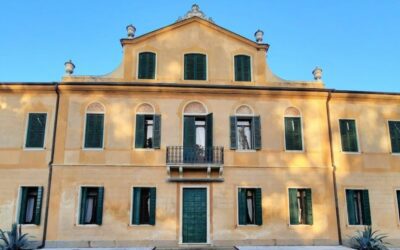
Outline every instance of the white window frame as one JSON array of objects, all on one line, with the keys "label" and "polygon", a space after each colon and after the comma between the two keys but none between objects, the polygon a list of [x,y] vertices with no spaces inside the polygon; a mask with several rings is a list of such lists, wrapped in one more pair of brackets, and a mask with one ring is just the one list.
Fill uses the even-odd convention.
[{"label": "white window frame", "polygon": [[[136,69],[136,80],[145,81],[152,81],[157,80],[157,76],[158,76],[157,72],[158,68],[158,55],[156,51],[150,50],[145,50],[137,52]],[[156,54],[155,55],[155,72],[154,79],[143,79],[139,78],[138,73],[139,75],[139,67],[140,59],[139,57],[141,53],[150,53],[148,52]]]},{"label": "white window frame", "polygon": [[[27,115],[25,127],[25,132],[23,144],[23,150],[28,151],[41,151],[46,149],[47,130],[48,128],[48,112],[28,112]],[[45,127],[44,132],[45,130],[43,141],[43,147],[26,147],[27,138],[29,126],[29,118],[30,114],[46,114]]]},{"label": "white window frame", "polygon": [[[233,79],[232,79],[234,83],[249,83],[254,82],[253,71],[253,56],[247,53],[238,53],[233,55],[232,65],[233,69]],[[235,67],[235,57],[237,56],[249,56],[250,58],[250,81],[236,81],[236,77],[235,72],[236,72]]]},{"label": "white window frame", "polygon": [[[238,200],[239,189],[261,189],[261,194],[263,194],[263,190],[261,186],[236,186],[236,221],[236,225],[238,228],[241,227],[260,227],[259,225],[255,224],[244,224],[246,225],[239,224],[239,198]],[[262,205],[262,196],[261,198],[261,207]],[[262,215],[263,217],[263,212]]]},{"label": "white window frame", "polygon": [[[296,108],[299,111],[300,115],[284,115],[283,120],[283,129],[284,135],[283,139],[284,143],[284,151],[288,153],[304,153],[305,151],[304,133],[304,129],[303,118],[301,113],[299,109],[295,107],[292,108]],[[302,146],[302,150],[288,150],[286,147],[286,133],[285,118],[300,118],[301,132]]]},{"label": "white window frame", "polygon": [[346,214],[345,212],[346,220],[346,226],[350,228],[353,227],[357,228],[358,227],[363,227],[367,226],[363,224],[359,225],[351,225],[349,221],[348,206],[346,190],[361,190],[359,191],[367,190],[369,195],[369,201],[368,201],[370,206],[370,210],[371,224],[372,226],[372,209],[370,200],[370,193],[368,188],[358,187],[345,187],[344,190],[345,204],[345,208]]},{"label": "white window frame", "polygon": [[400,156],[400,152],[396,153],[393,153],[392,142],[391,143],[390,129],[389,122],[400,122],[400,120],[387,120],[387,127],[389,142],[389,147],[391,155],[396,156]]},{"label": "white window frame", "polygon": [[[195,82],[207,82],[209,79],[209,67],[208,54],[204,52],[192,51],[190,52],[186,52],[183,54],[182,61],[182,80],[186,82],[194,81]],[[201,54],[206,56],[206,79],[204,80],[195,80],[185,79],[185,55],[187,55],[188,54]]]},{"label": "white window frame", "polygon": [[[22,188],[37,187],[35,188],[43,187],[42,200],[43,202],[44,192],[44,188],[43,186],[33,185],[19,185],[18,188],[17,198],[17,202],[15,211],[16,211],[15,217],[15,221],[20,225],[23,227],[40,227],[42,224],[43,217],[41,216],[40,220],[40,224],[39,225],[33,224],[19,224],[21,204],[22,200]],[[42,215],[43,211],[43,209],[40,210],[41,215]]]},{"label": "white window frame", "polygon": [[[86,111],[85,113],[83,130],[82,149],[85,151],[103,151],[105,147],[105,143],[106,127],[106,113],[105,106],[100,102],[97,103],[99,103],[103,106],[104,110],[105,111],[89,111],[88,113],[87,109],[91,104],[96,103],[96,102],[92,102],[86,107]],[[103,122],[103,130],[102,147],[100,148],[85,147],[86,128],[87,116],[89,114],[103,114],[104,117]]]},{"label": "white window frame", "polygon": [[[361,154],[361,145],[359,137],[358,127],[357,123],[357,119],[353,118],[339,118],[338,121],[339,138],[340,144],[340,152],[344,154]],[[357,143],[357,147],[358,151],[354,152],[351,152],[343,151],[343,148],[341,135],[340,122],[342,120],[353,120],[355,123],[356,133]]]},{"label": "white window frame", "polygon": [[[78,186],[78,200],[76,204],[78,204],[77,209],[76,207],[75,222],[76,220],[75,226],[78,227],[99,227],[103,225],[93,224],[80,224],[80,212],[81,214],[80,207],[81,209],[82,188],[99,188],[103,187],[105,193],[105,189],[104,185],[95,185],[97,184],[89,185],[84,185],[86,184]],[[102,216],[104,217],[105,197],[105,195],[103,197],[103,207]]]},{"label": "white window frame", "polygon": [[156,190],[156,194],[158,189],[156,185],[150,186],[152,185],[133,185],[135,186],[131,186],[131,190],[130,199],[131,200],[130,204],[130,208],[129,225],[131,227],[155,227],[157,223],[157,196],[156,198],[156,202],[155,221],[155,225],[147,224],[132,224],[133,217],[134,213],[133,209],[135,208],[133,207],[134,201],[133,197],[134,193],[134,188],[155,188]]},{"label": "white window frame", "polygon": [[310,189],[311,191],[312,210],[313,219],[314,221],[314,195],[313,188],[312,188],[309,186],[288,186],[286,190],[287,194],[286,195],[287,205],[288,211],[287,209],[288,222],[288,226],[289,228],[304,227],[310,227],[314,226],[315,223],[311,224],[291,224],[290,219],[290,202],[289,193],[289,189],[298,189],[296,190],[303,189]]}]

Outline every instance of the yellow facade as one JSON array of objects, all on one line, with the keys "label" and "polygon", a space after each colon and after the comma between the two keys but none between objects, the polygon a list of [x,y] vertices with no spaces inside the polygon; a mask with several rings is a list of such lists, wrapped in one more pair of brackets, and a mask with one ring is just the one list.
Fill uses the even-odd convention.
[{"label": "yellow facade", "polygon": [[[336,91],[325,89],[321,81],[286,81],[274,75],[269,69],[266,58],[269,45],[253,42],[199,17],[192,17],[136,38],[120,40],[124,50],[122,64],[113,72],[102,77],[68,75],[58,84],[33,85],[25,83],[1,84],[0,89],[0,177],[0,228],[8,228],[18,218],[21,186],[44,186],[44,193],[40,225],[23,225],[23,230],[35,236],[37,241],[46,240],[46,246],[64,247],[171,246],[182,245],[182,190],[186,187],[206,187],[208,195],[207,206],[207,244],[218,246],[247,245],[339,245],[339,230],[345,243],[346,237],[364,226],[348,225],[345,189],[369,189],[372,227],[389,234],[389,242],[400,245],[400,236],[396,190],[400,188],[399,157],[391,153],[388,120],[400,120],[399,94]],[[183,146],[184,108],[192,101],[202,103],[209,113],[213,113],[213,146],[224,146],[224,164],[220,173],[212,173],[223,177],[223,182],[182,180],[178,182],[169,181],[166,160],[167,146]],[[244,151],[230,149],[229,119],[241,105],[247,105],[261,120],[261,149]],[[136,117],[139,106],[144,103],[152,105],[155,113],[161,115],[161,149],[135,149]],[[104,186],[103,220],[101,225],[79,225],[80,190],[82,186]],[[155,225],[132,225],[132,187],[156,187],[157,193]],[[238,191],[240,187],[262,188],[262,225],[238,225]],[[290,225],[288,188],[312,188],[313,225]],[[84,149],[85,117],[88,105],[97,102],[104,106],[104,142],[102,150]],[[48,114],[44,149],[39,150],[24,149],[28,112],[44,112]],[[293,106],[301,113],[303,151],[285,151],[284,113]],[[205,53],[207,57],[207,79],[203,81],[184,80],[184,53]],[[338,119],[356,119],[360,153],[342,153]],[[154,80],[137,79],[138,53],[148,51],[156,53],[156,75]],[[247,54],[251,59],[251,82],[234,82],[234,55]],[[184,170],[184,175],[193,177],[206,176],[206,172]],[[335,185],[337,189],[338,216],[335,210]],[[58,126],[53,137],[56,112]]]}]

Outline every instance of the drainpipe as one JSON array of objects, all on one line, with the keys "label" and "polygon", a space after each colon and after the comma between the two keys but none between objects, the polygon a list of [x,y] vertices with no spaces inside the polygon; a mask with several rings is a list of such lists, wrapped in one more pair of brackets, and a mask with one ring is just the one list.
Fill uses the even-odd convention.
[{"label": "drainpipe", "polygon": [[55,149],[56,135],[58,119],[59,104],[60,98],[59,88],[59,84],[60,83],[56,82],[54,83],[55,87],[55,91],[57,96],[56,99],[55,115],[54,122],[53,133],[52,142],[51,157],[49,162],[48,165],[49,170],[48,175],[47,187],[45,212],[44,221],[44,225],[42,241],[41,245],[37,247],[40,248],[44,248],[46,240],[48,224],[49,207],[50,201],[50,194],[52,181],[53,165],[54,157],[55,153]]},{"label": "drainpipe", "polygon": [[331,93],[336,91],[331,89],[328,93],[328,97],[326,103],[326,107],[329,137],[330,149],[330,155],[332,166],[333,190],[334,188],[335,209],[336,214],[337,228],[339,246],[343,244],[342,239],[341,227],[340,220],[339,211],[337,187],[336,172],[336,167],[333,149],[332,134],[331,122],[330,115],[330,110],[329,103],[331,99]]}]

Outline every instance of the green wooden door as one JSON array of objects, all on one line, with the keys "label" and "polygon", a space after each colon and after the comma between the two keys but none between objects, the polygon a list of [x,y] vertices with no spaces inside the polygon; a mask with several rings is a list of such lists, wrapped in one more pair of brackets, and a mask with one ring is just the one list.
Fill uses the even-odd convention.
[{"label": "green wooden door", "polygon": [[183,188],[183,198],[182,221],[182,243],[207,243],[207,192],[206,188]]}]

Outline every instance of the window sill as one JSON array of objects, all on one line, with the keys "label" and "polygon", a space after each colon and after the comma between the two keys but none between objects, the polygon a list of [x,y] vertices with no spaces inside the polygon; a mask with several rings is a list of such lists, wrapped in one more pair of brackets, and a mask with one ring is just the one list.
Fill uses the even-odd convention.
[{"label": "window sill", "polygon": [[289,150],[285,149],[285,153],[305,153],[305,152],[304,148],[303,150]]},{"label": "window sill", "polygon": [[400,153],[391,153],[392,156],[400,156]]},{"label": "window sill", "polygon": [[133,150],[138,151],[154,151],[157,149],[153,148],[133,148]]},{"label": "window sill", "polygon": [[41,148],[37,147],[38,148],[32,147],[24,147],[23,150],[26,151],[44,151],[47,149],[44,147],[39,147]]},{"label": "window sill", "polygon": [[156,225],[146,224],[129,224],[129,227],[153,227]]},{"label": "window sill", "polygon": [[312,225],[308,224],[288,224],[289,229],[290,228],[305,227],[311,227],[314,225],[310,224]]},{"label": "window sill", "polygon": [[21,224],[20,223],[21,227],[26,228],[36,228],[40,227],[40,225],[32,224]]},{"label": "window sill", "polygon": [[104,151],[104,148],[82,148],[83,151]]},{"label": "window sill", "polygon": [[235,152],[242,153],[253,153],[257,152],[257,150],[251,149],[249,150],[235,150]]},{"label": "window sill", "polygon": [[359,155],[362,153],[360,151],[356,152],[353,152],[341,151],[342,154],[353,155]]},{"label": "window sill", "polygon": [[260,227],[263,225],[249,224],[239,224],[238,223],[237,228],[255,227]]},{"label": "window sill", "polygon": [[370,225],[352,225],[346,224],[346,227],[351,228],[363,228],[368,226]]},{"label": "window sill", "polygon": [[102,225],[94,224],[77,224],[74,226],[78,227],[87,228],[96,228],[101,226]]}]

